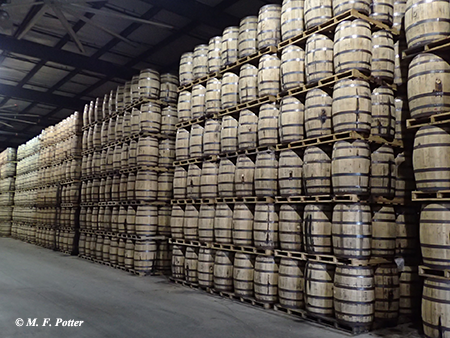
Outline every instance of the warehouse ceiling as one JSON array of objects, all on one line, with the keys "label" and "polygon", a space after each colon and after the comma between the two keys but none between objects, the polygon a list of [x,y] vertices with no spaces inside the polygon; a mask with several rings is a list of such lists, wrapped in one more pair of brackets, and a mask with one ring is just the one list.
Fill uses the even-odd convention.
[{"label": "warehouse ceiling", "polygon": [[240,0],[83,0],[0,0],[0,98],[0,149],[10,146],[15,147],[40,133],[43,128],[54,124],[76,111],[82,112],[85,103],[108,92],[128,80],[145,68],[153,68],[161,72],[171,72],[177,75],[179,58],[183,52],[192,50],[198,44],[208,42],[211,37],[222,34],[223,29],[229,26],[237,26],[243,17],[257,14],[260,7],[268,3],[278,3],[282,1]]}]

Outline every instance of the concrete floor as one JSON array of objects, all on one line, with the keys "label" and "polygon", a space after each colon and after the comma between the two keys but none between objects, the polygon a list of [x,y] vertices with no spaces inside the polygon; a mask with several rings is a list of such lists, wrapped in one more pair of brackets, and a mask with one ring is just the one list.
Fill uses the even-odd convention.
[{"label": "concrete floor", "polygon": [[[162,277],[137,277],[120,270],[97,264],[75,257],[71,257],[39,247],[8,238],[0,238],[0,318],[2,338],[17,337],[69,338],[124,337],[160,337],[233,338],[254,337],[283,338],[296,337],[315,338],[348,337],[347,335],[283,315],[207,295],[203,292],[172,284]],[[396,329],[358,336],[362,338],[375,337],[418,337],[417,332],[404,326],[402,330]],[[80,327],[67,327],[55,326],[57,319],[84,321]],[[40,326],[26,326],[28,318],[37,318],[36,322]],[[19,328],[15,323],[18,317],[25,320],[25,324]],[[42,326],[44,318],[50,318],[49,323],[53,326]]]}]

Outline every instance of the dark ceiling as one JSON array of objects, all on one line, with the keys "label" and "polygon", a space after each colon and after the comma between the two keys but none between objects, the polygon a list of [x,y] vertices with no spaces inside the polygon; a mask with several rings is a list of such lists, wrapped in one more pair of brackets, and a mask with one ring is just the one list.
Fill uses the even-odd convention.
[{"label": "dark ceiling", "polygon": [[[208,42],[211,37],[221,35],[224,28],[239,25],[239,20],[248,15],[257,15],[259,8],[268,3],[281,3],[281,0],[264,1],[257,0],[115,0],[86,2],[85,6],[111,13],[124,14],[169,25],[174,28],[166,28],[103,15],[94,11],[79,13],[97,24],[132,41],[134,47],[84,21],[65,13],[67,20],[78,37],[85,51],[84,55],[51,9],[39,18],[42,7],[49,3],[70,3],[70,0],[45,0],[38,2],[43,4],[5,8],[13,22],[13,30],[0,29],[0,111],[18,115],[8,115],[7,125],[0,125],[0,149],[10,146],[16,147],[40,133],[43,128],[54,124],[76,111],[82,111],[85,103],[108,92],[138,73],[140,69],[153,68],[162,72],[171,72],[177,75],[179,58],[183,52],[192,50],[198,44]],[[29,119],[33,124],[10,120],[23,118],[24,114],[35,114],[40,116]],[[29,0],[0,0],[11,5],[33,2]],[[36,24],[21,37],[22,33],[33,20]]]}]

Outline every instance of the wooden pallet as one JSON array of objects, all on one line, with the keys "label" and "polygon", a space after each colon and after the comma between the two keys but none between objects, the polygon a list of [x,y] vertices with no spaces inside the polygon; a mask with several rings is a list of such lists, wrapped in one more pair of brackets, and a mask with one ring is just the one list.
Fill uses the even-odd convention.
[{"label": "wooden pallet", "polygon": [[212,244],[212,249],[219,250],[229,251],[243,253],[259,255],[273,256],[274,254],[274,250],[269,249],[265,249],[248,246],[239,246],[231,244],[213,243]]},{"label": "wooden pallet", "polygon": [[237,295],[236,294],[232,292],[224,291],[217,290],[212,288],[213,289],[207,289],[208,292],[213,295],[218,295],[221,297],[226,298],[243,303],[262,308],[268,310],[268,309],[272,309],[273,305],[274,304],[259,301],[254,298],[250,297],[245,297]]},{"label": "wooden pallet", "polygon": [[216,156],[203,156],[205,157],[192,158],[184,160],[174,161],[173,163],[173,167],[180,166],[187,166],[191,164],[201,164],[204,162],[213,162],[218,160],[218,157]]},{"label": "wooden pallet", "polygon": [[195,289],[199,289],[199,285],[196,283],[187,282],[187,281],[174,278],[173,277],[169,277],[169,280],[177,284],[178,284]]},{"label": "wooden pallet", "polygon": [[413,191],[412,194],[412,201],[450,201],[450,190],[443,190],[439,191],[429,192],[417,191]]},{"label": "wooden pallet", "polygon": [[440,112],[438,113],[430,116],[419,118],[407,119],[406,124],[408,129],[414,129],[419,128],[423,126],[439,125],[444,124],[449,124],[450,122],[450,112]]},{"label": "wooden pallet", "polygon": [[258,108],[262,105],[276,102],[277,98],[277,97],[270,95],[259,98],[258,99],[243,103],[237,105],[233,107],[225,109],[220,111],[218,115],[219,118],[228,115],[234,114],[246,109],[254,109]]},{"label": "wooden pallet", "polygon": [[305,310],[301,309],[294,309],[288,308],[278,304],[274,305],[274,311],[283,312],[288,315],[299,317],[305,320],[311,321],[316,323],[322,325],[342,331],[354,335],[365,333],[369,331],[369,328],[355,327],[339,322],[336,318],[316,315],[310,313]]},{"label": "wooden pallet", "polygon": [[241,155],[252,156],[265,151],[274,151],[277,149],[273,146],[259,146],[261,147],[253,148],[243,149],[233,152],[222,153],[218,155],[219,159],[229,159],[237,157]]},{"label": "wooden pallet", "polygon": [[212,245],[212,243],[202,242],[194,240],[177,239],[173,238],[169,238],[169,243],[172,244],[186,246],[195,247],[199,247],[210,248]]},{"label": "wooden pallet", "polygon": [[218,198],[215,200],[216,204],[219,203],[233,203],[231,204],[238,203],[244,203],[255,204],[262,203],[275,203],[275,198],[271,197],[262,197],[251,196],[247,197],[230,197]]},{"label": "wooden pallet", "polygon": [[441,279],[450,280],[450,269],[442,269],[432,268],[425,266],[421,265],[420,267],[419,265],[419,275],[424,277],[435,278]]},{"label": "wooden pallet", "polygon": [[172,199],[171,202],[172,205],[176,204],[179,205],[192,204],[196,205],[207,204],[216,204],[215,199]]},{"label": "wooden pallet", "polygon": [[413,58],[415,56],[422,53],[442,51],[450,49],[450,36],[442,39],[437,40],[421,46],[414,47],[407,49],[402,52],[402,60],[407,59]]}]

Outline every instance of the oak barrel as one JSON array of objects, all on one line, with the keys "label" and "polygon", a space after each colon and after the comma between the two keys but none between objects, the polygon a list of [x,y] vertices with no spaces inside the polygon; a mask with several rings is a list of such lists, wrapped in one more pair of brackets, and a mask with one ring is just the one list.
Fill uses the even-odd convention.
[{"label": "oak barrel", "polygon": [[254,278],[254,292],[256,300],[260,301],[264,303],[276,303],[278,299],[278,271],[279,269],[277,260],[272,256],[257,256],[255,261]]},{"label": "oak barrel", "polygon": [[304,300],[304,269],[305,267],[303,262],[288,258],[282,258],[279,265],[278,284],[278,296],[280,305],[290,308],[304,308],[305,305]]},{"label": "oak barrel", "polygon": [[214,276],[213,280],[215,289],[221,291],[233,291],[233,259],[234,253],[227,251],[216,251],[214,266]]},{"label": "oak barrel", "polygon": [[333,294],[334,284],[335,266],[321,263],[307,262],[305,270],[305,292],[304,296],[305,300],[305,307],[308,312],[314,315],[332,316],[334,312],[334,299]]},{"label": "oak barrel", "polygon": [[302,192],[302,172],[303,162],[301,158],[295,151],[291,150],[286,150],[279,153],[278,170],[278,183],[279,187],[280,195],[284,197],[291,196],[300,196]]},{"label": "oak barrel", "polygon": [[322,204],[307,204],[304,209],[302,235],[303,233],[303,244],[306,252],[312,254],[331,254],[333,250],[332,243],[332,210],[330,205]]},{"label": "oak barrel", "polygon": [[294,204],[282,204],[280,208],[279,215],[279,242],[281,250],[296,251],[302,251],[302,211],[298,205]]},{"label": "oak barrel", "polygon": [[254,277],[255,259],[253,255],[245,253],[236,252],[234,258],[233,275],[233,279],[234,293],[239,296],[246,297],[252,297],[254,288]]},{"label": "oak barrel", "polygon": [[255,208],[253,230],[254,246],[258,248],[267,249],[274,249],[278,247],[278,233],[279,225],[278,214],[275,208],[275,204],[256,204]]}]

